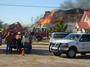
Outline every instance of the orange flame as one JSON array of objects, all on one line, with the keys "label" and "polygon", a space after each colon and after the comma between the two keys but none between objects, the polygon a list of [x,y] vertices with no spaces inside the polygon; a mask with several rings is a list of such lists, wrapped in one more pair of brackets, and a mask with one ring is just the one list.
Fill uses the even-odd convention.
[{"label": "orange flame", "polygon": [[52,19],[53,15],[54,17],[55,12],[53,11],[54,12],[50,12],[52,13],[45,18],[40,20],[40,24],[42,28],[43,27],[51,23]]}]

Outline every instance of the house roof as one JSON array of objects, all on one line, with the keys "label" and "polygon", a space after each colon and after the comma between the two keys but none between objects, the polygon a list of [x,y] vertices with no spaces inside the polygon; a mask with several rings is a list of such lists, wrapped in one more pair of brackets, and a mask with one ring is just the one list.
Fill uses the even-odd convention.
[{"label": "house roof", "polygon": [[90,11],[85,11],[85,13],[90,19]]},{"label": "house roof", "polygon": [[79,27],[77,28],[84,29],[90,29],[90,25],[89,27],[88,23],[84,22],[79,22],[75,24]]},{"label": "house roof", "polygon": [[84,9],[78,8],[73,8],[63,11],[67,14],[75,14],[80,13],[81,15],[84,11]]}]

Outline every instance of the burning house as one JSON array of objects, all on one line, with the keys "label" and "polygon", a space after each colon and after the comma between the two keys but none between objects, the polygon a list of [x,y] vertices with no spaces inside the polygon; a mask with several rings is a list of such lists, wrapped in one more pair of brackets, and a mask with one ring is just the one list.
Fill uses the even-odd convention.
[{"label": "burning house", "polygon": [[53,26],[56,22],[57,20],[61,21],[62,19],[64,21],[64,25],[67,25],[67,29],[66,32],[72,32],[74,28],[75,22],[80,20],[84,12],[84,10],[83,9],[75,8],[76,9],[63,10],[53,11],[47,14],[46,12],[46,15],[39,20],[38,25],[41,27],[48,27]]},{"label": "burning house", "polygon": [[62,10],[53,11],[49,12],[49,11],[45,13],[45,15],[37,22],[38,26],[38,27],[42,27],[40,28],[45,27],[49,28],[54,26],[57,22],[57,20],[60,21],[64,20],[63,21],[64,25],[67,26],[65,33],[66,32],[75,32],[75,25],[77,21],[78,23],[81,19],[84,13],[84,11],[90,11],[88,10],[87,10],[79,8],[72,8],[74,9]]},{"label": "burning house", "polygon": [[48,12],[50,11],[44,13],[46,14],[38,21],[38,26],[41,27],[49,27],[54,25],[57,20],[61,20],[62,18],[60,14],[59,15],[56,11]]}]

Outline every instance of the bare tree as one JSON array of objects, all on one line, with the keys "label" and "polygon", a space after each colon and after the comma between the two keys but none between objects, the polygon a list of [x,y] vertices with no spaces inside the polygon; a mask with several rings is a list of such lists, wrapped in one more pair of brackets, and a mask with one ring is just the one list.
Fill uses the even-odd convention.
[{"label": "bare tree", "polygon": [[3,26],[3,22],[4,21],[0,20],[0,28],[4,27]]}]

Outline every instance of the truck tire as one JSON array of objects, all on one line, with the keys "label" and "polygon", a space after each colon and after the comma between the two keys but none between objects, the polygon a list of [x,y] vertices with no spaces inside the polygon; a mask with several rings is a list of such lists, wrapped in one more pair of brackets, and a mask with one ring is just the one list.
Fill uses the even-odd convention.
[{"label": "truck tire", "polygon": [[41,41],[43,39],[41,38],[43,37],[39,36],[35,38],[38,40],[36,41]]},{"label": "truck tire", "polygon": [[59,52],[54,52],[52,53],[56,56],[60,56],[62,54]]},{"label": "truck tire", "polygon": [[67,57],[70,58],[75,58],[76,56],[76,50],[72,49],[69,49],[67,53]]},{"label": "truck tire", "polygon": [[51,45],[50,43],[49,48],[49,52],[51,52],[51,47],[50,49]]}]

